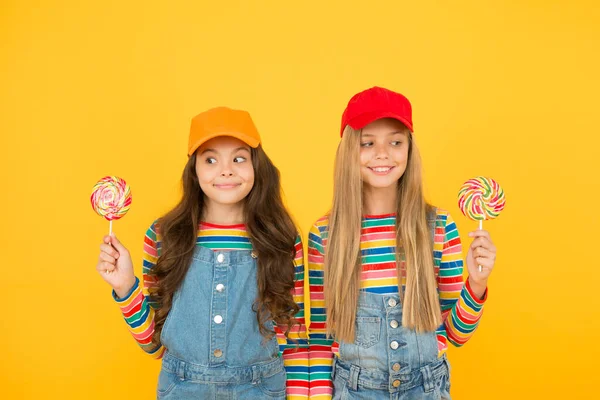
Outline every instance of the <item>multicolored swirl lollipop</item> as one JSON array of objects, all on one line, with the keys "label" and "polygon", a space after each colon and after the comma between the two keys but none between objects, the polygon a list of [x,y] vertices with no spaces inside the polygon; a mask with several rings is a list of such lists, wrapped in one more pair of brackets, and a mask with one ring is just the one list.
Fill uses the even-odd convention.
[{"label": "multicolored swirl lollipop", "polygon": [[132,199],[130,187],[123,179],[115,176],[106,176],[97,182],[94,187],[90,198],[92,207],[97,214],[109,221],[109,234],[112,234],[112,221],[122,218],[129,210]]},{"label": "multicolored swirl lollipop", "polygon": [[[463,184],[459,191],[458,198],[458,205],[464,215],[471,220],[479,221],[479,229],[482,229],[482,221],[497,218],[505,206],[505,199],[504,192],[500,185],[493,179],[479,176],[475,178],[470,179]],[[481,272],[481,265],[478,270]]]}]

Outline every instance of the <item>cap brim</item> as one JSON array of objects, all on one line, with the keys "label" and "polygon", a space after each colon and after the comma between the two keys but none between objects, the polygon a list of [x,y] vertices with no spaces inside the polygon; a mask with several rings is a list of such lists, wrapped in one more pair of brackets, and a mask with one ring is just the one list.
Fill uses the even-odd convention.
[{"label": "cap brim", "polygon": [[256,148],[260,145],[260,141],[250,136],[237,132],[229,133],[225,133],[215,132],[214,134],[210,134],[205,136],[201,139],[196,141],[193,145],[189,147],[188,152],[188,156],[190,156],[204,143],[214,138],[222,136],[226,136],[235,138],[240,140],[247,144],[252,148]]},{"label": "cap brim", "polygon": [[[352,120],[348,121],[348,125],[357,130],[361,129],[372,122],[384,118],[392,118],[397,120],[404,124],[410,131],[412,134],[413,128],[412,124],[403,117],[391,112],[372,112],[370,113],[366,113],[356,116]],[[342,132],[343,135],[343,129]]]}]

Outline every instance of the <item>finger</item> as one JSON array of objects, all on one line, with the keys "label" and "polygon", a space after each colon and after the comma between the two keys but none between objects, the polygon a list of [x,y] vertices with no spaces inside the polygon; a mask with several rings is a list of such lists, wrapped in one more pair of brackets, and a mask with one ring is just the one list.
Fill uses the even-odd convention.
[{"label": "finger", "polygon": [[482,266],[478,266],[476,269],[476,273],[479,274],[485,273],[486,274],[490,274],[492,270],[493,269],[488,267]]},{"label": "finger", "polygon": [[108,254],[104,252],[101,252],[100,255],[100,260],[104,262],[108,262],[114,265],[116,261],[116,259]]},{"label": "finger", "polygon": [[108,262],[102,261],[97,264],[97,270],[102,273],[109,273],[115,270],[116,269],[114,265]]},{"label": "finger", "polygon": [[119,257],[119,254],[115,248],[114,248],[108,244],[103,244],[100,246],[101,254],[104,253],[116,259],[120,258]]},{"label": "finger", "polygon": [[470,237],[477,238],[481,237],[485,237],[489,239],[491,239],[491,237],[488,231],[484,230],[474,230],[476,231],[469,232],[468,235]]},{"label": "finger", "polygon": [[127,252],[127,250],[121,243],[117,238],[115,235],[111,236],[111,243],[116,249],[119,253],[123,253]]},{"label": "finger", "polygon": [[474,239],[470,246],[471,249],[474,250],[479,247],[484,248],[489,251],[494,252],[496,252],[496,248],[491,241],[488,238],[482,237],[481,237]]},{"label": "finger", "polygon": [[478,247],[473,250],[473,256],[476,258],[480,257],[483,258],[488,258],[494,261],[496,256],[495,253],[483,247]]},{"label": "finger", "polygon": [[490,270],[493,269],[495,263],[494,262],[494,261],[488,258],[482,257],[476,257],[475,260],[478,266],[480,265],[482,268],[486,268]]},{"label": "finger", "polygon": [[110,244],[110,237],[109,235],[105,235],[103,238],[103,243],[108,244]]},{"label": "finger", "polygon": [[481,237],[477,239],[480,240],[481,240],[482,246],[480,247],[484,247],[492,251],[496,251],[496,248],[491,238],[489,237]]}]

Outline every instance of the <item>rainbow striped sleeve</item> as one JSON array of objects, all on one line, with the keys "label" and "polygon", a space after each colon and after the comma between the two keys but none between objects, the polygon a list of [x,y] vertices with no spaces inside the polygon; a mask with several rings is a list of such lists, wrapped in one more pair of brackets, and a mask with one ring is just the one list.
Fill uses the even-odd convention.
[{"label": "rainbow striped sleeve", "polygon": [[467,280],[466,285],[463,281],[463,268],[462,247],[458,231],[455,222],[447,212],[439,211],[435,235],[443,235],[441,254],[441,259],[439,263],[438,284],[442,314],[444,325],[438,331],[438,346],[443,353],[447,347],[446,339],[455,346],[459,347],[466,343],[474,333],[483,312],[483,306],[487,297],[487,289],[483,299],[478,299],[473,293]]},{"label": "rainbow striped sleeve", "polygon": [[299,310],[295,317],[298,323],[293,326],[290,330],[288,339],[284,333],[287,327],[283,326],[275,327],[276,334],[280,349],[283,355],[283,360],[287,375],[287,399],[307,399],[309,394],[309,356],[308,339],[305,319],[304,298],[304,261],[303,246],[300,235],[298,236],[295,245],[296,254],[294,262],[295,266],[295,280],[293,292],[293,296],[294,300],[299,307]]},{"label": "rainbow striped sleeve", "polygon": [[333,391],[332,374],[333,353],[332,349],[333,339],[326,336],[326,314],[323,289],[324,269],[324,247],[326,243],[327,235],[328,217],[323,217],[317,221],[310,231],[308,246],[308,262],[310,297],[309,356],[310,374],[310,399],[331,399]]},{"label": "rainbow striped sleeve", "polygon": [[113,297],[119,306],[131,333],[138,344],[143,350],[154,358],[160,359],[164,352],[164,346],[152,344],[152,336],[154,332],[154,316],[156,305],[151,299],[151,295],[156,288],[156,280],[150,273],[152,269],[156,264],[160,247],[154,222],[146,233],[144,241],[143,264],[143,287],[138,278],[130,291],[125,297],[120,299],[113,290]]}]

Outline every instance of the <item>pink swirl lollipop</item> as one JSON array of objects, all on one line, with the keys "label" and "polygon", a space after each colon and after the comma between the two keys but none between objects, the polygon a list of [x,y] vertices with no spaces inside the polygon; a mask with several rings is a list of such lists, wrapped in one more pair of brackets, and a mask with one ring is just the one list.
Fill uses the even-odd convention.
[{"label": "pink swirl lollipop", "polygon": [[[483,220],[490,220],[498,217],[505,205],[505,199],[504,192],[500,185],[493,179],[479,176],[475,178],[470,179],[463,184],[459,191],[458,198],[458,205],[464,215],[469,219],[479,221],[479,229],[482,229],[482,224]],[[481,265],[478,270],[481,272]]]},{"label": "pink swirl lollipop", "polygon": [[123,179],[115,176],[106,176],[96,183],[94,187],[90,198],[92,206],[96,213],[109,221],[109,234],[112,233],[112,221],[122,218],[129,210],[132,199],[130,187]]},{"label": "pink swirl lollipop", "polygon": [[465,182],[460,189],[458,199],[458,204],[463,214],[470,219],[480,221],[493,219],[499,216],[505,205],[505,200],[504,191],[497,182],[490,178],[480,177],[476,177]]}]

